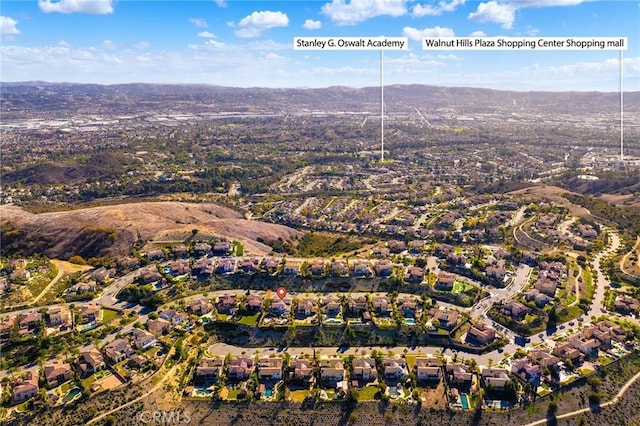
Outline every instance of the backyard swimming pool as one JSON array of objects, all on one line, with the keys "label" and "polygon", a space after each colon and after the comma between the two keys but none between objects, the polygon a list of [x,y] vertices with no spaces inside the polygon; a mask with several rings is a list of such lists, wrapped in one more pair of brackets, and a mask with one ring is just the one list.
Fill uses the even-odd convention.
[{"label": "backyard swimming pool", "polygon": [[464,393],[460,395],[461,403],[463,409],[469,409],[469,405],[468,398],[467,394]]},{"label": "backyard swimming pool", "polygon": [[70,402],[80,395],[82,393],[82,389],[78,388],[74,388],[70,390],[62,397],[61,403],[66,403]]}]

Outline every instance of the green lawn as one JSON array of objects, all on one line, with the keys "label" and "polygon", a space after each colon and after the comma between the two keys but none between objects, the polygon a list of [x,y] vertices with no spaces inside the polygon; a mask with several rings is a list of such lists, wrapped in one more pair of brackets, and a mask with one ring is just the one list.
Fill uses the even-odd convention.
[{"label": "green lawn", "polygon": [[416,361],[416,355],[406,355],[405,358],[409,371],[413,371]]},{"label": "green lawn", "polygon": [[379,391],[379,388],[376,386],[367,386],[363,389],[358,391],[358,400],[361,401],[371,401],[376,399],[375,396]]},{"label": "green lawn", "polygon": [[108,323],[121,315],[121,312],[119,311],[106,308],[103,308],[103,318],[102,323],[104,324]]},{"label": "green lawn", "polygon": [[453,287],[451,291],[451,293],[456,294],[462,293],[473,288],[473,285],[469,283],[462,281],[460,281],[456,280]]},{"label": "green lawn", "polygon": [[229,389],[225,399],[230,400],[237,400],[238,395],[244,391],[241,389]]},{"label": "green lawn", "polygon": [[261,314],[257,313],[255,315],[249,316],[243,316],[239,321],[240,324],[243,324],[249,326],[253,326],[253,327],[257,326],[258,320],[260,315]]}]

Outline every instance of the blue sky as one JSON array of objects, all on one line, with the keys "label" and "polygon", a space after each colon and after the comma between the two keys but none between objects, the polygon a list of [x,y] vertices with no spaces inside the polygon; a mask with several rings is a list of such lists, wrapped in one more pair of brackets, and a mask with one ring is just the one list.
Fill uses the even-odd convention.
[{"label": "blue sky", "polygon": [[380,56],[377,52],[339,51],[294,51],[292,41],[294,36],[406,36],[410,39],[409,51],[385,52],[385,84],[420,84],[483,87],[518,90],[585,90],[616,91],[619,87],[619,53],[614,51],[488,52],[447,51],[424,52],[420,42],[422,36],[507,36],[584,37],[628,36],[629,44],[623,60],[625,90],[640,90],[640,1],[534,0],[376,0],[262,1],[203,0],[199,1],[149,0],[3,0],[0,11],[0,81],[42,80],[58,82],[113,83],[147,82],[158,83],[199,83],[245,87],[325,87],[335,85],[361,87],[379,85]]}]

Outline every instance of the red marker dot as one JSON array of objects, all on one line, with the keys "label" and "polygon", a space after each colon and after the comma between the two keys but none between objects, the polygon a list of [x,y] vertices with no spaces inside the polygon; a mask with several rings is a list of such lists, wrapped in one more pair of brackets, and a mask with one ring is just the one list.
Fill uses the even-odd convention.
[{"label": "red marker dot", "polygon": [[281,299],[284,299],[287,293],[286,289],[283,287],[279,287],[276,291],[277,296]]}]

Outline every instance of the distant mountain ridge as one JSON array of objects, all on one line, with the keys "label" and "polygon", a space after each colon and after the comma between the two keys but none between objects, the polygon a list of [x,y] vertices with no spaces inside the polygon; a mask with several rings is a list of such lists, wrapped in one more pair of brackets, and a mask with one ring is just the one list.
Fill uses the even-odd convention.
[{"label": "distant mountain ridge", "polygon": [[[149,112],[198,113],[212,113],[230,111],[248,112],[267,111],[285,112],[301,109],[333,111],[349,110],[375,113],[379,111],[380,87],[354,88],[335,86],[325,88],[299,89],[243,88],[198,84],[152,84],[140,83],[105,85],[70,83],[33,82],[0,83],[0,104],[6,118],[23,117],[24,113],[52,113],[53,117],[71,114],[124,114]],[[615,112],[619,110],[619,92],[555,92],[533,91],[524,92],[465,87],[445,87],[413,84],[385,86],[385,105],[389,113],[419,108],[424,112],[434,111],[445,108],[455,108],[457,113],[512,111],[577,114],[584,113]],[[625,92],[625,111],[640,112],[640,92]]]}]

